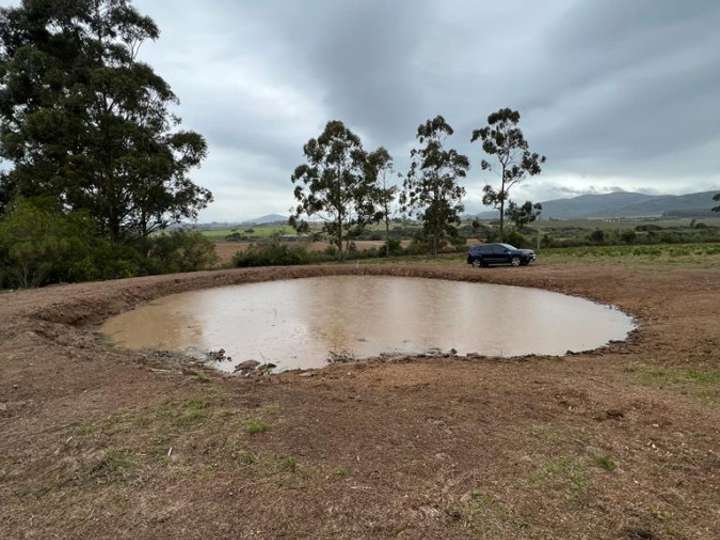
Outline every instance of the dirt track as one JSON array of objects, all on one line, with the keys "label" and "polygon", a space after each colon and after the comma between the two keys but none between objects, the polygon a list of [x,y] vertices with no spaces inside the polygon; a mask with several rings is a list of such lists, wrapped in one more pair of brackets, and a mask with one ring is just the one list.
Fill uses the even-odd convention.
[{"label": "dirt track", "polygon": [[[567,265],[474,270],[455,263],[444,266],[355,266],[220,271],[58,287],[0,295],[0,537],[210,537],[589,538],[720,538],[720,270]],[[287,374],[256,380],[227,378],[185,367],[176,359],[155,353],[135,354],[114,349],[95,336],[96,323],[108,316],[160,295],[196,288],[248,281],[355,271],[479,280],[542,287],[616,304],[639,318],[641,329],[629,344],[560,359],[494,360],[416,359],[401,363],[337,365],[310,376]]]}]

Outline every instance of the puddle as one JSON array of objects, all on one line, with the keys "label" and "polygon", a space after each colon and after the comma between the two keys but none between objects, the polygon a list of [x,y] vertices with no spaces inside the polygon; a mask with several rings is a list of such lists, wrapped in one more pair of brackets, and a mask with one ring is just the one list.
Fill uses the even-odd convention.
[{"label": "puddle", "polygon": [[600,347],[612,340],[624,340],[633,326],[632,319],[619,310],[576,297],[530,288],[432,279],[371,276],[327,276],[321,277],[267,282],[193,291],[168,296],[112,318],[103,325],[102,332],[120,346],[135,349],[147,348],[187,352],[195,355],[222,348],[232,360],[212,363],[217,368],[231,372],[237,364],[249,360],[276,364],[278,369],[315,368],[325,366],[332,357],[368,358],[386,354],[413,354],[456,351],[460,354],[473,353],[505,357],[529,354],[558,355]]}]

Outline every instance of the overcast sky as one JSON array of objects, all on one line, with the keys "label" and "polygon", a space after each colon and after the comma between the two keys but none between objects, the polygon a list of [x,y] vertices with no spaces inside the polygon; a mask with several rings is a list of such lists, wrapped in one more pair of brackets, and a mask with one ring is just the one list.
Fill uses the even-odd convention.
[{"label": "overcast sky", "polygon": [[332,119],[340,119],[361,136],[368,150],[384,144],[396,159],[397,169],[404,169],[418,124],[437,114],[443,114],[456,131],[449,142],[468,155],[473,166],[466,182],[468,210],[480,210],[480,187],[494,178],[480,170],[481,146],[468,144],[472,130],[483,126],[489,113],[507,105],[522,112],[521,124],[532,149],[548,156],[544,173],[521,186],[515,197],[537,200],[619,189],[678,194],[720,187],[720,3],[716,0],[681,2],[676,0],[436,1],[349,0],[259,1],[135,0],[138,10],[153,17],[161,30],[160,40],[144,45],[140,56],[168,80],[181,101],[179,111],[185,127],[199,131],[209,139],[209,158],[193,177],[214,192],[216,202],[200,216],[202,221],[248,218],[271,212],[286,213],[292,202],[290,173],[302,160],[302,145]]}]

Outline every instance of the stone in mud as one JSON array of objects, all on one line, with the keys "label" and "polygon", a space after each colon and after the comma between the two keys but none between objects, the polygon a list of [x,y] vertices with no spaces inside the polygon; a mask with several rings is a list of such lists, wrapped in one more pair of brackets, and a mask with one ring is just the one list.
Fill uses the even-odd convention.
[{"label": "stone in mud", "polygon": [[240,363],[234,368],[234,372],[249,371],[256,369],[260,364],[260,362],[253,360],[247,360]]}]

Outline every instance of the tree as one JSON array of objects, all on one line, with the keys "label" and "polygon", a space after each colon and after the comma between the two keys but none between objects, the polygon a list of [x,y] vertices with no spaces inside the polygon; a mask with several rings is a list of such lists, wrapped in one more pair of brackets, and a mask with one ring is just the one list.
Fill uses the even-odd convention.
[{"label": "tree", "polygon": [[204,138],[195,132],[179,130],[180,121],[168,108],[178,102],[169,85],[149,66],[136,59],[142,42],[157,39],[160,32],[153,21],[137,12],[127,0],[67,0],[60,2],[24,0],[20,6],[0,10],[0,156],[14,164],[14,168],[0,179],[0,193],[24,196],[46,195],[57,198],[67,210],[88,209],[98,230],[115,241],[149,234],[183,218],[192,218],[213,199],[210,192],[194,184],[187,174],[206,157],[207,148]]},{"label": "tree", "polygon": [[[481,139],[483,151],[490,156],[494,156],[499,168],[500,183],[499,190],[488,184],[483,189],[483,203],[498,208],[500,215],[500,236],[504,239],[505,204],[508,200],[511,188],[522,181],[528,176],[533,176],[541,173],[541,166],[546,160],[545,156],[530,152],[527,143],[522,132],[518,126],[520,119],[520,113],[505,107],[489,115],[487,127],[473,131],[471,142]],[[483,159],[481,165],[483,170],[493,170],[493,166],[487,161]]]},{"label": "tree", "polygon": [[[716,201],[720,202],[720,192],[713,197],[714,202],[715,201]],[[720,212],[720,205],[717,206],[711,209],[713,210],[711,211]]]},{"label": "tree", "polygon": [[518,230],[522,229],[534,221],[540,216],[542,210],[542,206],[539,202],[534,204],[530,201],[526,201],[523,205],[519,206],[513,201],[509,201],[507,212],[508,216]]},{"label": "tree", "polygon": [[0,289],[4,286],[28,288],[39,286],[52,281],[73,281],[73,274],[92,250],[93,235],[88,233],[88,224],[92,228],[90,218],[83,212],[63,213],[58,210],[56,202],[49,198],[17,199],[10,205],[6,213],[0,221]]},{"label": "tree", "polygon": [[323,223],[323,230],[332,238],[340,260],[344,259],[345,247],[349,248],[350,241],[359,235],[368,224],[378,221],[382,216],[376,205],[375,187],[372,175],[368,174],[367,154],[363,149],[360,138],[339,121],[330,121],[317,139],[310,139],[303,149],[308,163],[298,165],[290,179],[295,184],[294,195],[299,204],[292,211],[289,222],[299,231],[306,231],[310,228],[305,218],[318,217]]},{"label": "tree", "polygon": [[388,173],[392,173],[393,163],[393,159],[384,147],[380,147],[376,151],[369,154],[367,158],[368,175],[372,178],[375,185],[376,192],[375,197],[380,209],[385,227],[385,252],[386,256],[390,255],[389,233],[392,209],[391,208],[393,202],[396,196],[398,189],[395,185],[388,185],[387,178]]},{"label": "tree", "polygon": [[466,177],[469,166],[469,159],[454,149],[445,149],[443,145],[448,136],[455,132],[442,116],[438,116],[421,124],[418,128],[416,137],[421,146],[410,151],[411,164],[403,183],[404,190],[401,195],[402,208],[422,220],[424,234],[430,238],[432,255],[437,255],[442,241],[449,235],[456,235],[460,217],[463,210],[462,200],[465,194],[465,189],[457,183],[458,178]]}]

